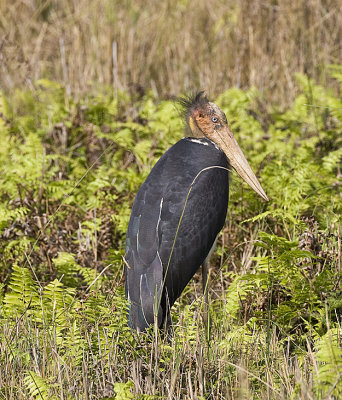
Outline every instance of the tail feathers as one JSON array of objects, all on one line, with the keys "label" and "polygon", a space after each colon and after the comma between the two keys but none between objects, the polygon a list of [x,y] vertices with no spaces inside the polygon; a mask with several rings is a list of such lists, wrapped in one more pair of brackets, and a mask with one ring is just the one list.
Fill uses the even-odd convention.
[{"label": "tail feathers", "polygon": [[135,258],[128,260],[130,267],[125,269],[126,275],[126,296],[130,302],[128,321],[130,326],[136,330],[143,331],[149,326],[154,324],[155,317],[160,328],[164,318],[165,311],[162,303],[163,281],[163,270],[158,252],[151,264],[147,266],[139,263]]},{"label": "tail feathers", "polygon": [[147,305],[145,301],[144,304],[130,303],[129,307],[128,318],[128,323],[131,328],[141,332],[145,331],[149,326],[153,325],[156,317],[158,326],[159,328],[162,324],[163,320],[163,310],[161,306],[159,306],[158,312],[155,317],[154,306],[154,298],[152,298],[153,303],[149,302]]}]

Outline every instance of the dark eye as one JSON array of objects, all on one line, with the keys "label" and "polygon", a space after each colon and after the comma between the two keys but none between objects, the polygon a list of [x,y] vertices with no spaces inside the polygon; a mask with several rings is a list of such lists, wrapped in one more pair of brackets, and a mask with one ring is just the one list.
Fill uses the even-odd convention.
[{"label": "dark eye", "polygon": [[212,117],[211,119],[213,123],[217,123],[218,122],[218,118],[216,117]]}]

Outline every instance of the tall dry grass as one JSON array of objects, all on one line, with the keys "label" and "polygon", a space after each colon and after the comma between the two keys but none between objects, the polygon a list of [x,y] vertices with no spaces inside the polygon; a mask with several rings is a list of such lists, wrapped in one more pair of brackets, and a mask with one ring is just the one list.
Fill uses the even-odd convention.
[{"label": "tall dry grass", "polygon": [[127,89],[152,88],[159,97],[200,88],[208,90],[213,96],[233,85],[244,88],[253,85],[263,91],[269,100],[285,105],[296,95],[295,72],[304,72],[324,84],[333,84],[328,81],[327,64],[342,63],[342,0],[291,0],[284,2],[273,0],[179,0],[175,1],[107,0],[0,0],[0,86],[8,91],[19,85],[30,85],[39,78],[46,77],[64,83],[69,91],[75,94],[84,92],[98,84],[111,84],[116,89]]}]

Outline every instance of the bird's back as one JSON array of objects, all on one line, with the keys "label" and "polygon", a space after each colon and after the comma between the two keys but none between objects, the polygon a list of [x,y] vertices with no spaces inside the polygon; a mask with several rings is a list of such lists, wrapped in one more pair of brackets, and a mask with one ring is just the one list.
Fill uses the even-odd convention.
[{"label": "bird's back", "polygon": [[129,321],[131,326],[142,331],[152,323],[156,314],[159,327],[165,318],[167,307],[171,307],[207,256],[225,220],[228,201],[228,161],[223,152],[207,139],[184,138],[171,147],[158,161],[141,187],[134,202],[126,236],[126,296],[130,302]]}]

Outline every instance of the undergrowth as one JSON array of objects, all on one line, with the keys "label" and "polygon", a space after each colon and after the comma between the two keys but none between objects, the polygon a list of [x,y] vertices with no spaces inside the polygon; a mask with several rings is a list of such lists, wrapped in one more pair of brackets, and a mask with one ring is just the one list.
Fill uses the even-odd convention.
[{"label": "undergrowth", "polygon": [[[210,332],[206,332],[201,319],[202,301],[199,278],[195,277],[173,308],[173,334],[171,339],[153,331],[139,336],[128,328],[123,287],[123,261],[125,234],[134,195],[161,154],[185,134],[177,107],[170,101],[157,102],[151,93],[133,101],[123,92],[114,97],[108,92],[75,103],[58,84],[39,80],[32,91],[16,91],[9,97],[0,96],[0,322],[0,399],[155,399],[159,398],[230,399],[336,399],[342,397],[341,312],[342,307],[341,266],[341,213],[342,99],[304,76],[297,75],[302,92],[286,112],[266,111],[260,94],[254,89],[245,92],[233,88],[222,94],[216,101],[226,113],[231,127],[271,202],[265,203],[232,172],[229,211],[212,264],[210,283]],[[333,77],[342,84],[342,68],[333,67]]]}]

